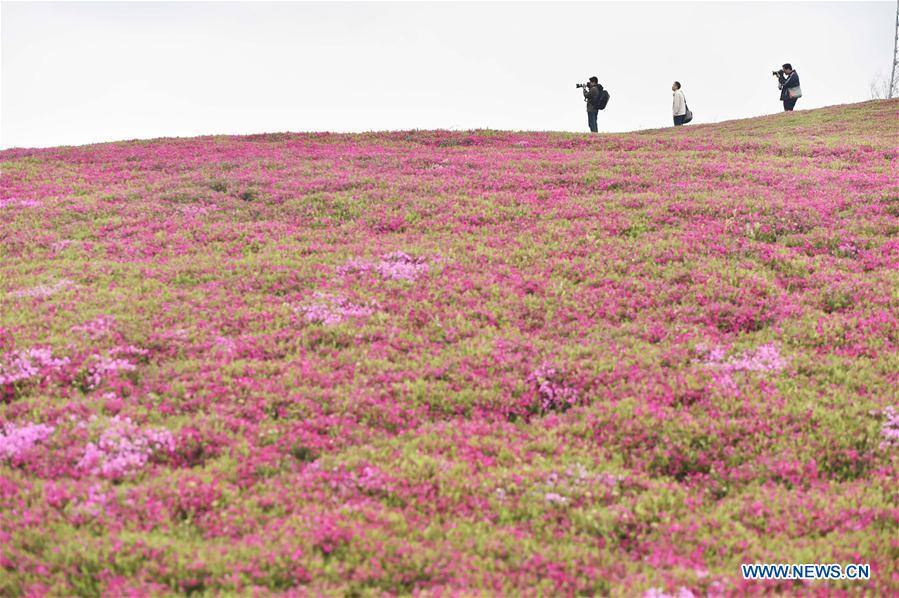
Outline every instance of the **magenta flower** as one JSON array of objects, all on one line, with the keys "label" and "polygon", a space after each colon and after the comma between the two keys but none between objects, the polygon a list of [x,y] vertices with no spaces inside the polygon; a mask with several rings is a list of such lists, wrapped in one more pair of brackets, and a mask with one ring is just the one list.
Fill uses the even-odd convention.
[{"label": "magenta flower", "polygon": [[[43,595],[595,595],[675,597],[854,591],[897,596],[895,483],[899,461],[896,281],[899,262],[899,201],[895,198],[899,99],[676,130],[593,136],[556,132],[452,131],[231,135],[0,151],[0,518],[0,594]],[[738,563],[799,558],[871,563],[870,581],[800,584],[744,581]]]}]

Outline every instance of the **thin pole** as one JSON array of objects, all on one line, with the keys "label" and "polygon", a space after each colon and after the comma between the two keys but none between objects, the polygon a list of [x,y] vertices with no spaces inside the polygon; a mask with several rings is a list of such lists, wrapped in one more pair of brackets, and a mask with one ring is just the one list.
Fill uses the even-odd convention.
[{"label": "thin pole", "polygon": [[899,0],[897,0],[897,8],[895,28],[894,47],[893,63],[892,68],[889,88],[888,91],[888,98],[892,99],[894,95],[897,85],[897,70],[899,70]]}]

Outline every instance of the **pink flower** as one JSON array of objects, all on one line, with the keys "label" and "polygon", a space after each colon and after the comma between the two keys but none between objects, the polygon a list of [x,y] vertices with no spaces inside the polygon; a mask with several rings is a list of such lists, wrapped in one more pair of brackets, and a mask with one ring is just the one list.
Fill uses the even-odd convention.
[{"label": "pink flower", "polygon": [[563,374],[554,367],[548,363],[544,363],[530,375],[529,380],[536,385],[540,401],[539,406],[540,411],[547,412],[554,410],[564,410],[576,404],[578,397],[577,389],[565,383]]},{"label": "pink flower", "polygon": [[73,285],[72,281],[64,279],[51,284],[43,284],[27,289],[22,289],[10,292],[10,295],[18,298],[28,297],[35,298],[44,298],[55,294]]},{"label": "pink flower", "polygon": [[0,385],[11,384],[38,377],[69,363],[69,358],[55,358],[52,354],[52,348],[33,348],[31,349],[9,353],[0,362]]},{"label": "pink flower", "polygon": [[314,301],[297,308],[297,312],[309,323],[320,323],[330,327],[351,318],[359,318],[366,317],[374,313],[377,304],[372,302],[367,305],[356,304],[341,296],[333,296],[316,292]]},{"label": "pink flower", "polygon": [[88,368],[87,383],[87,388],[92,389],[97,388],[105,378],[114,373],[122,371],[132,371],[136,370],[136,366],[126,359],[107,356],[95,356],[95,362]]},{"label": "pink flower", "polygon": [[116,322],[113,316],[102,315],[83,324],[74,326],[71,329],[72,332],[82,333],[94,340],[101,338],[109,334],[115,326]]},{"label": "pink flower", "polygon": [[391,280],[414,281],[428,273],[429,267],[426,258],[415,258],[404,252],[398,251],[384,255],[378,262],[370,262],[360,259],[353,259],[337,269],[338,274],[343,275],[356,273],[361,274],[376,272],[384,279]]},{"label": "pink flower", "polygon": [[899,448],[899,411],[893,407],[891,406],[883,410],[886,417],[881,429],[881,435],[883,439],[879,447],[884,450],[891,448]]},{"label": "pink flower", "polygon": [[704,355],[703,365],[713,370],[712,376],[721,388],[731,395],[739,394],[739,388],[734,378],[734,372],[768,372],[777,373],[784,369],[788,363],[786,359],[781,356],[776,344],[768,343],[757,348],[729,358],[725,358],[727,351],[724,347],[718,346],[710,348],[702,344],[697,345],[697,350]]},{"label": "pink flower", "polygon": [[26,424],[19,426],[9,422],[0,431],[0,459],[14,459],[30,449],[37,444],[46,440],[54,432],[54,427],[44,424]]},{"label": "pink flower", "polygon": [[79,468],[91,474],[110,479],[119,479],[144,467],[155,452],[162,451],[174,451],[174,436],[167,430],[150,428],[142,429],[133,424],[130,418],[121,418],[116,416],[106,420],[106,425],[96,442],[90,442],[86,445],[84,453],[78,464]]}]

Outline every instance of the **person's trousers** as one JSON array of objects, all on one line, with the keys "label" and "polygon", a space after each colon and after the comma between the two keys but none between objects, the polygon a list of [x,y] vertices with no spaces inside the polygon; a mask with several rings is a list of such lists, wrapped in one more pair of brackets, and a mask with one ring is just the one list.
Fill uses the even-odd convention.
[{"label": "person's trousers", "polygon": [[588,125],[591,132],[596,133],[598,132],[597,117],[599,111],[595,111],[587,110],[588,120]]},{"label": "person's trousers", "polygon": [[784,110],[785,111],[793,111],[793,110],[798,98],[792,98],[794,99],[789,99],[783,100]]},{"label": "person's trousers", "polygon": [[673,116],[674,126],[681,126],[685,124],[686,115],[677,115]]}]

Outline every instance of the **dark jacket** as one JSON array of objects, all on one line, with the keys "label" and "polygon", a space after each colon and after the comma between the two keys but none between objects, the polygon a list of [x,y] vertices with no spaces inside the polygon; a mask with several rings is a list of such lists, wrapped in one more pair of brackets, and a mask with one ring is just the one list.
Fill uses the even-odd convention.
[{"label": "dark jacket", "polygon": [[591,83],[589,87],[583,89],[583,94],[587,104],[587,111],[599,111],[599,98],[600,94],[603,89],[603,86],[599,84],[593,84]]},{"label": "dark jacket", "polygon": [[780,100],[783,101],[790,100],[787,89],[801,85],[800,84],[798,74],[795,70],[788,76],[790,77],[779,76],[779,88],[781,89]]}]

